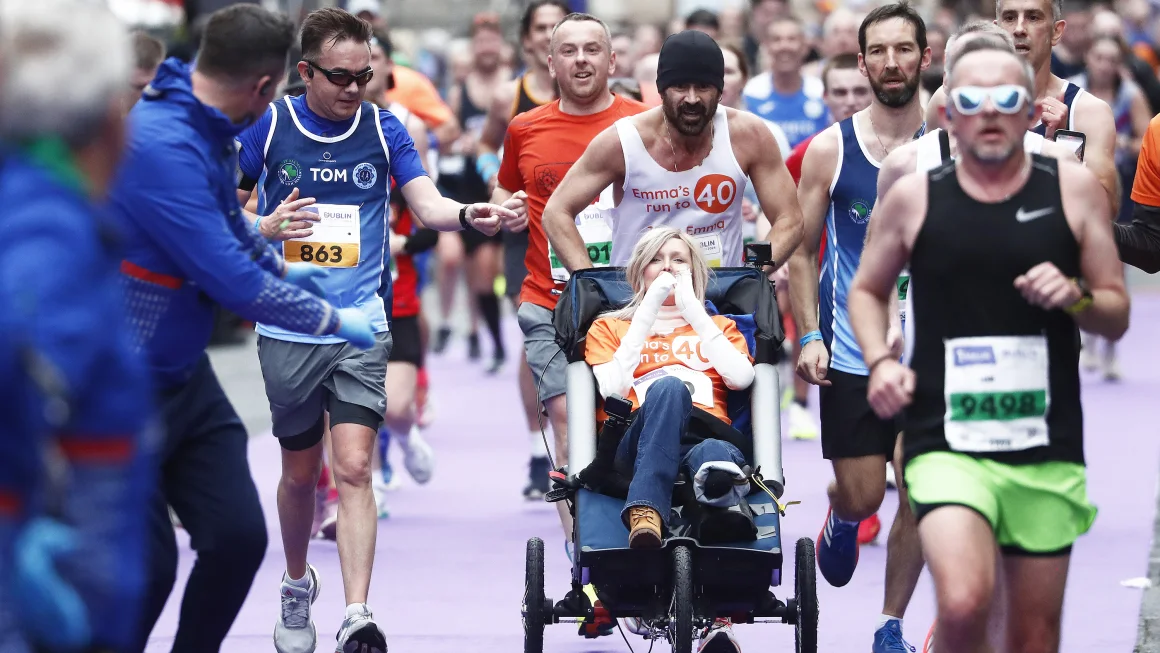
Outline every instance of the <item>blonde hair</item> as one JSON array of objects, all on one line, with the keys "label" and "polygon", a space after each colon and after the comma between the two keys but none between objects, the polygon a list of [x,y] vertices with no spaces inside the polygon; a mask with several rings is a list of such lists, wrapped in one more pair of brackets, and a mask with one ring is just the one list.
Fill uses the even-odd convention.
[{"label": "blonde hair", "polygon": [[625,278],[634,292],[632,298],[625,307],[605,314],[616,319],[631,320],[644,298],[648,290],[644,283],[644,271],[663,246],[670,240],[675,239],[682,241],[690,250],[690,267],[693,289],[698,301],[703,303],[709,279],[710,269],[696,242],[682,231],[671,227],[659,227],[648,230],[636,245],[625,269]]}]

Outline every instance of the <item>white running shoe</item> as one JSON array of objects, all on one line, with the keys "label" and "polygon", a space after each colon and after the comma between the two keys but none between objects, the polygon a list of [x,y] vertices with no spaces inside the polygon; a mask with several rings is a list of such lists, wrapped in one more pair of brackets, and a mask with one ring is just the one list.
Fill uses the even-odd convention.
[{"label": "white running shoe", "polygon": [[338,505],[338,501],[327,501],[325,505],[325,517],[321,523],[317,538],[332,541],[336,541],[337,535]]},{"label": "white running shoe", "polygon": [[334,653],[387,653],[387,646],[384,633],[374,620],[372,612],[365,603],[349,605],[346,610],[346,617],[337,636],[337,645]]},{"label": "white running shoe", "polygon": [[274,645],[277,653],[314,653],[317,642],[317,632],[311,617],[311,605],[318,597],[320,590],[320,579],[316,568],[307,564],[307,575],[310,579],[310,587],[305,589],[291,583],[285,573],[280,587],[281,603],[281,611],[274,632]]},{"label": "white running shoe", "polygon": [[432,475],[435,463],[435,455],[432,448],[422,435],[419,425],[414,425],[407,436],[400,437],[396,436],[397,441],[404,453],[404,464],[409,474],[417,483],[422,484],[428,483]]},{"label": "white running shoe", "polygon": [[790,436],[796,440],[812,440],[817,438],[819,434],[819,427],[809,410],[796,402],[791,402],[788,409],[788,421]]},{"label": "white running shoe", "polygon": [[387,519],[390,515],[387,499],[387,493],[390,487],[379,480],[372,481],[372,488],[377,510],[377,515],[379,519]]},{"label": "white running shoe", "polygon": [[622,628],[633,634],[649,639],[651,635],[651,631],[641,618],[637,617],[628,617],[619,619]]},{"label": "white running shoe", "polygon": [[732,631],[732,624],[730,620],[718,618],[702,635],[697,653],[741,653],[741,648]]},{"label": "white running shoe", "polygon": [[1100,360],[1097,352],[1097,348],[1099,341],[1098,337],[1092,335],[1081,331],[1081,341],[1080,364],[1081,368],[1086,372],[1097,372],[1100,368]]}]

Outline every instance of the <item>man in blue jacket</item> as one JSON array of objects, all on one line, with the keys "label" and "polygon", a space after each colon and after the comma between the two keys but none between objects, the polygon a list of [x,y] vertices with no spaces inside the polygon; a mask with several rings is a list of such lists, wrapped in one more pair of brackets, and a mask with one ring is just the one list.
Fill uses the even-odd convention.
[{"label": "man in blue jacket", "polygon": [[142,648],[171,591],[175,580],[178,552],[166,505],[172,505],[199,556],[187,583],[173,652],[207,653],[219,650],[246,596],[268,545],[266,526],[247,461],[247,434],[210,366],[205,350],[211,335],[215,302],[244,318],[307,334],[339,336],[357,347],[370,348],[375,341],[367,319],[358,309],[337,309],[320,298],[319,280],[327,271],[308,264],[287,264],[244,218],[236,196],[236,135],[264,113],[284,72],[295,29],[287,18],[245,3],[220,10],[208,19],[195,64],[191,68],[174,59],[166,61],[129,116],[131,134],[125,160],[109,200],[126,233],[126,252],[121,265],[131,317],[152,372],[167,433],[162,452],[159,489],[151,507],[151,573],[140,643]]},{"label": "man in blue jacket", "polygon": [[[0,651],[58,650],[133,651],[138,637],[141,600],[145,586],[148,501],[153,491],[156,442],[148,371],[133,344],[122,293],[119,238],[108,215],[99,209],[124,146],[123,101],[133,65],[128,32],[107,9],[74,0],[44,0],[33,3],[6,3],[0,13],[0,58],[5,62],[0,90],[0,196],[5,199],[0,247],[0,392],[5,399],[5,418],[0,424]],[[64,94],[43,83],[43,70],[84,71],[85,81]],[[68,472],[63,476],[49,472],[60,465]],[[35,40],[45,47],[21,46]]]}]

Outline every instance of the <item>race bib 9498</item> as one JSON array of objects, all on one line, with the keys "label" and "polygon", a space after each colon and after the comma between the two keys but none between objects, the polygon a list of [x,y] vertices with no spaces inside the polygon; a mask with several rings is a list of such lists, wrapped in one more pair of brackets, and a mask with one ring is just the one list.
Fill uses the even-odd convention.
[{"label": "race bib 9498", "polygon": [[945,364],[944,397],[946,404],[944,432],[951,450],[967,452],[1004,452],[1019,451],[1049,444],[1046,417],[1050,408],[1047,343],[1045,336],[1003,336],[948,339],[945,344]]}]

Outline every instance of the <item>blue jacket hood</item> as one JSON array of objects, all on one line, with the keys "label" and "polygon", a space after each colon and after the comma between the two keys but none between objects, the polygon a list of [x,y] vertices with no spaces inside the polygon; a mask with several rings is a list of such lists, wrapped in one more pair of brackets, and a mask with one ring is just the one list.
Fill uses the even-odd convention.
[{"label": "blue jacket hood", "polygon": [[192,66],[176,58],[169,58],[161,64],[155,77],[143,93],[143,102],[155,101],[163,98],[184,108],[190,115],[198,129],[211,139],[223,141],[234,138],[248,127],[250,123],[235,124],[220,109],[204,104],[194,96],[192,86]]}]

